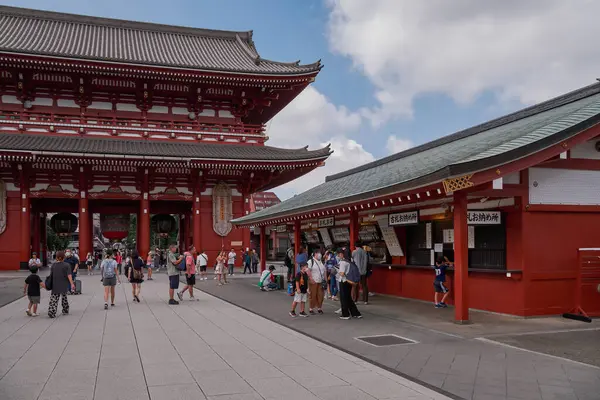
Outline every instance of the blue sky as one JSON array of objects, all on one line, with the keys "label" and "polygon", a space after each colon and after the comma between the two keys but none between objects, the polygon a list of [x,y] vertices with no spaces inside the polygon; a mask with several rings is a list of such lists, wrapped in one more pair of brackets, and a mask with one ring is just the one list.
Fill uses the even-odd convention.
[{"label": "blue sky", "polygon": [[[255,42],[262,57],[282,61],[302,60],[308,64],[320,58],[325,66],[311,89],[300,96],[269,125],[270,145],[290,147],[309,146],[313,148],[332,142],[336,154],[325,167],[276,191],[285,198],[317,184],[327,175],[451,133],[594,81],[599,57],[590,55],[586,47],[572,44],[581,37],[579,31],[599,31],[591,15],[598,15],[593,4],[586,4],[587,9],[571,10],[563,1],[545,0],[543,9],[534,6],[539,0],[524,2],[510,0],[500,3],[469,0],[417,2],[408,0],[221,0],[217,1],[197,0],[102,0],[12,0],[1,4],[125,19],[226,30],[253,30]],[[566,25],[559,35],[553,33],[555,25],[566,21],[578,32],[572,33]]]}]

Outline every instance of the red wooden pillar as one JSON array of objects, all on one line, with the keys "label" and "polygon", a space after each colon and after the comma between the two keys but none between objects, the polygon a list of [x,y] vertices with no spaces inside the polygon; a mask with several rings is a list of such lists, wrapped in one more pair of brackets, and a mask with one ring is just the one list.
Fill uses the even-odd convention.
[{"label": "red wooden pillar", "polygon": [[460,323],[469,323],[468,283],[468,238],[467,215],[467,198],[466,193],[458,191],[454,193],[454,258],[454,286],[455,318],[455,322]]},{"label": "red wooden pillar", "polygon": [[202,242],[201,237],[202,233],[201,228],[201,211],[200,192],[199,188],[198,188],[194,197],[193,212],[193,244],[197,252],[199,252],[203,249],[202,246]]},{"label": "red wooden pillar", "polygon": [[30,257],[31,241],[31,232],[30,209],[29,186],[29,180],[25,170],[23,170],[23,166],[19,164],[20,176],[20,188],[21,202],[20,223],[21,227],[20,254],[20,262],[28,262]]},{"label": "red wooden pillar", "polygon": [[295,255],[298,255],[300,250],[301,242],[301,221],[299,220],[295,220],[294,223],[294,251]]},{"label": "red wooden pillar", "polygon": [[139,231],[139,242],[137,247],[141,257],[145,260],[150,250],[150,208],[148,190],[149,177],[148,174],[148,169],[145,168],[142,185],[142,196],[140,202],[140,207],[138,223]]},{"label": "red wooden pillar", "polygon": [[260,271],[263,272],[266,268],[267,247],[266,238],[265,226],[260,226]]},{"label": "red wooden pillar", "polygon": [[[251,247],[250,243],[250,240],[251,232],[249,228],[242,228],[242,239],[243,249],[249,248]],[[242,195],[242,199],[241,216],[246,216],[249,212],[249,195],[244,193]]]},{"label": "red wooden pillar", "polygon": [[358,217],[358,212],[354,211],[351,211],[350,216],[350,228],[349,226],[350,234],[350,244],[349,242],[350,251],[354,251],[356,247],[356,244],[358,240],[358,232],[359,226]]},{"label": "red wooden pillar", "polygon": [[275,227],[272,227],[275,229],[271,229],[271,233],[270,233],[273,246],[271,254],[272,259],[275,260],[278,246],[278,238],[277,231]]}]

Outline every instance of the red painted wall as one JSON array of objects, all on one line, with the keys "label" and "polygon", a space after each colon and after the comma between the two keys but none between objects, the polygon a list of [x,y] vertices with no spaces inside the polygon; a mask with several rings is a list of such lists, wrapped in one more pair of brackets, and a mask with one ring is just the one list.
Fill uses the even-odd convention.
[{"label": "red painted wall", "polygon": [[524,224],[524,243],[525,315],[539,315],[558,314],[570,311],[574,304],[576,285],[576,277],[578,248],[593,247],[600,247],[600,213],[594,213],[535,212],[525,212],[523,216]]},{"label": "red painted wall", "polygon": [[7,199],[6,203],[7,209],[7,224],[6,229],[0,236],[0,270],[18,270],[20,261],[19,257],[20,247],[20,205],[19,192],[7,192]]}]

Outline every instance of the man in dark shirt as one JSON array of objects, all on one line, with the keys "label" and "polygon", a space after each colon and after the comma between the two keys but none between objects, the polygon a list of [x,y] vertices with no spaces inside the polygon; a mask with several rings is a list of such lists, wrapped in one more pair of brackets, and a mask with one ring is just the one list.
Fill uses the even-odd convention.
[{"label": "man in dark shirt", "polygon": [[[77,272],[79,267],[79,261],[77,257],[69,250],[68,249],[65,253],[65,257],[64,262],[66,262],[70,267],[70,271],[73,283],[74,282],[76,281]],[[74,294],[74,291],[70,293],[70,294]]]},{"label": "man in dark shirt", "polygon": [[[446,271],[450,264],[445,258],[439,257],[436,262],[435,269],[435,274],[436,274],[434,282],[435,293],[434,297],[435,307],[438,308],[444,308],[448,306],[445,302],[449,294],[449,289],[445,286],[446,278]],[[444,295],[443,296],[441,302],[438,301],[440,293]]]},{"label": "man in dark shirt", "polygon": [[300,267],[300,272],[297,273],[295,279],[296,291],[292,305],[292,309],[289,314],[293,317],[297,317],[296,316],[295,310],[298,303],[300,303],[300,311],[299,315],[303,317],[309,317],[305,312],[305,306],[307,299],[308,284],[309,280],[307,270],[308,270],[308,266],[306,262],[303,262]]}]

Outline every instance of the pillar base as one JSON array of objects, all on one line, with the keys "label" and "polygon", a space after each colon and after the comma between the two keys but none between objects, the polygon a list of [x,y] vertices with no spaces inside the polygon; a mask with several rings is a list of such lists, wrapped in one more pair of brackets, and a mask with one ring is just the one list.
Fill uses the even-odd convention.
[{"label": "pillar base", "polygon": [[453,320],[454,324],[461,325],[469,325],[473,323],[469,320]]}]

